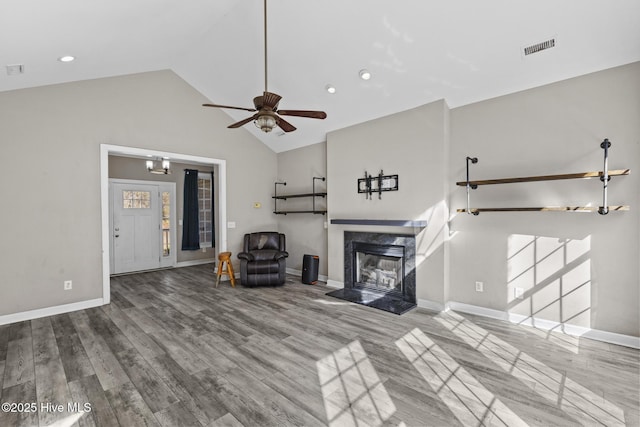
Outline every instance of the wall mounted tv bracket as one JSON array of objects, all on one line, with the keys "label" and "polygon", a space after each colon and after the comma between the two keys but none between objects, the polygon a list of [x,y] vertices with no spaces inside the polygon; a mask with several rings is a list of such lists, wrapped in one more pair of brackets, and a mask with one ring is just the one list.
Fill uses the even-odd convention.
[{"label": "wall mounted tv bracket", "polygon": [[378,193],[378,199],[381,199],[382,192],[389,191],[398,191],[398,175],[384,175],[382,169],[376,178],[365,171],[365,178],[359,178],[357,184],[357,189],[358,193],[365,193],[367,199],[372,200],[372,193]]}]

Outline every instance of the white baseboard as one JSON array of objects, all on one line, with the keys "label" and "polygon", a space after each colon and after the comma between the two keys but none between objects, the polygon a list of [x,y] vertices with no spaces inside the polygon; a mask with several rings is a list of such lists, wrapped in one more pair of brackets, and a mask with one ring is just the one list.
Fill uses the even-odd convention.
[{"label": "white baseboard", "polygon": [[[450,301],[445,304],[445,309],[467,313],[489,318],[500,320],[508,321],[512,321],[509,316],[509,313],[502,311],[458,302]],[[516,321],[511,323],[517,323]]]},{"label": "white baseboard", "polygon": [[24,321],[76,311],[100,306],[105,304],[103,298],[89,300],[39,309],[5,315],[0,316],[0,325],[9,324]]},{"label": "white baseboard", "polygon": [[187,261],[177,262],[175,266],[177,268],[193,266],[205,264],[213,263],[216,261],[212,259],[202,259],[200,260],[195,260]]},{"label": "white baseboard", "polygon": [[445,307],[443,304],[428,300],[420,299],[418,299],[417,303],[417,307],[424,308],[431,311],[440,312],[445,311]]},{"label": "white baseboard", "polygon": [[581,337],[637,349],[640,349],[640,337],[631,336],[574,325],[521,315],[457,302],[451,301],[446,304],[446,309],[496,319],[508,321],[515,324],[526,326],[534,327],[541,330],[551,330],[572,336]]},{"label": "white baseboard", "polygon": [[337,288],[335,289],[340,289],[344,288],[344,283],[342,282],[337,281],[329,279],[326,282],[328,287]]},{"label": "white baseboard", "polygon": [[[295,269],[291,268],[286,268],[286,273],[288,274],[301,276],[303,271]],[[324,275],[320,275],[319,273],[318,278],[318,280],[323,282],[327,282],[328,281],[328,277]]]}]

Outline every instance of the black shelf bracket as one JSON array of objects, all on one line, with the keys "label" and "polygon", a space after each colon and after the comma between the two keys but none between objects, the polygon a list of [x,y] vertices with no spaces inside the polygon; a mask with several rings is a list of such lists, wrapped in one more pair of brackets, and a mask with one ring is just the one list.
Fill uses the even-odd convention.
[{"label": "black shelf bracket", "polygon": [[275,182],[274,185],[274,212],[276,212],[278,211],[277,206],[277,202],[278,198],[277,195],[277,191],[278,185],[281,185],[286,186],[286,182]]},{"label": "black shelf bracket", "polygon": [[472,211],[470,205],[470,197],[471,189],[477,189],[478,186],[470,183],[470,172],[469,174],[470,167],[470,163],[474,164],[478,163],[478,157],[472,157],[466,156],[466,184],[467,204],[466,213],[471,214],[475,216],[479,215],[478,210]]},{"label": "black shelf bracket", "polygon": [[323,182],[325,181],[325,177],[313,177],[312,182],[312,194],[313,192],[312,201],[312,210],[315,214],[316,211],[315,202],[316,197],[315,184],[316,180],[322,180]]},{"label": "black shelf bracket", "polygon": [[609,213],[608,200],[608,184],[611,178],[609,175],[608,166],[608,150],[611,146],[611,143],[606,137],[600,145],[600,146],[604,151],[604,164],[603,173],[600,178],[603,184],[603,204],[598,208],[598,214],[605,215]]}]

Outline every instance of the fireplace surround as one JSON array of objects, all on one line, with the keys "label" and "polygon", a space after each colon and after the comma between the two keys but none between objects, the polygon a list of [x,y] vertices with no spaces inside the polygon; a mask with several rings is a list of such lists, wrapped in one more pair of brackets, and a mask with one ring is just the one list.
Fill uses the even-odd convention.
[{"label": "fireplace surround", "polygon": [[327,295],[387,311],[397,314],[402,314],[416,306],[415,239],[415,235],[384,233],[344,231],[344,288],[327,293]]}]

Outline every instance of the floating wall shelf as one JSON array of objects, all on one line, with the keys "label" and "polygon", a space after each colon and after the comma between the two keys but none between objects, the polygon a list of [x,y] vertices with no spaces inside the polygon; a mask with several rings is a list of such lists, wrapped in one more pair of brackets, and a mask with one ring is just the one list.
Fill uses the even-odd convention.
[{"label": "floating wall shelf", "polygon": [[[500,184],[515,183],[530,182],[545,181],[560,180],[577,179],[600,178],[605,174],[601,171],[594,171],[592,172],[588,172],[565,174],[523,177],[496,179],[469,181],[470,186],[491,185]],[[622,169],[620,170],[612,170],[607,174],[610,176],[615,176],[630,175],[630,169]],[[461,186],[466,186],[468,181],[460,181],[455,184]]]},{"label": "floating wall shelf", "polygon": [[[325,198],[328,194],[325,192],[315,192],[315,181],[320,180],[325,181],[325,177],[313,177],[312,184],[312,193],[302,193],[283,195],[277,195],[277,185],[286,185],[286,182],[276,182],[274,185],[274,196],[271,197],[274,199],[274,214],[278,214],[282,215],[304,213],[319,214],[326,215],[326,209],[316,209],[315,199],[318,197]],[[292,198],[303,198],[305,197],[312,198],[312,209],[308,210],[278,210],[277,205],[277,200],[286,200]]]},{"label": "floating wall shelf", "polygon": [[[601,208],[597,207],[577,206],[555,207],[532,207],[498,208],[471,208],[469,209],[472,214],[483,212],[527,212],[550,211],[561,211],[584,212],[596,212]],[[629,206],[624,206],[608,206],[608,211],[628,211],[630,210]],[[458,213],[467,212],[467,210],[465,209],[457,209]]]},{"label": "floating wall shelf", "polygon": [[[469,179],[469,165],[478,163],[478,159],[474,157],[466,157],[466,180],[457,182],[456,185],[466,187],[467,191],[467,209],[457,209],[457,212],[465,212],[470,214],[477,215],[481,212],[522,212],[545,211],[586,212],[597,212],[604,215],[611,211],[626,211],[631,210],[629,206],[620,205],[614,206],[609,206],[607,202],[608,198],[608,183],[612,176],[622,176],[630,174],[630,169],[608,170],[608,150],[611,145],[610,140],[606,139],[599,145],[604,151],[604,164],[603,171],[598,171],[564,174],[521,177],[481,180],[477,180],[473,181]],[[575,179],[588,179],[590,178],[599,178],[603,185],[603,201],[602,206],[596,207],[591,206],[535,207],[472,208],[470,206],[470,191],[482,185],[490,185],[516,183],[548,181]]]}]

